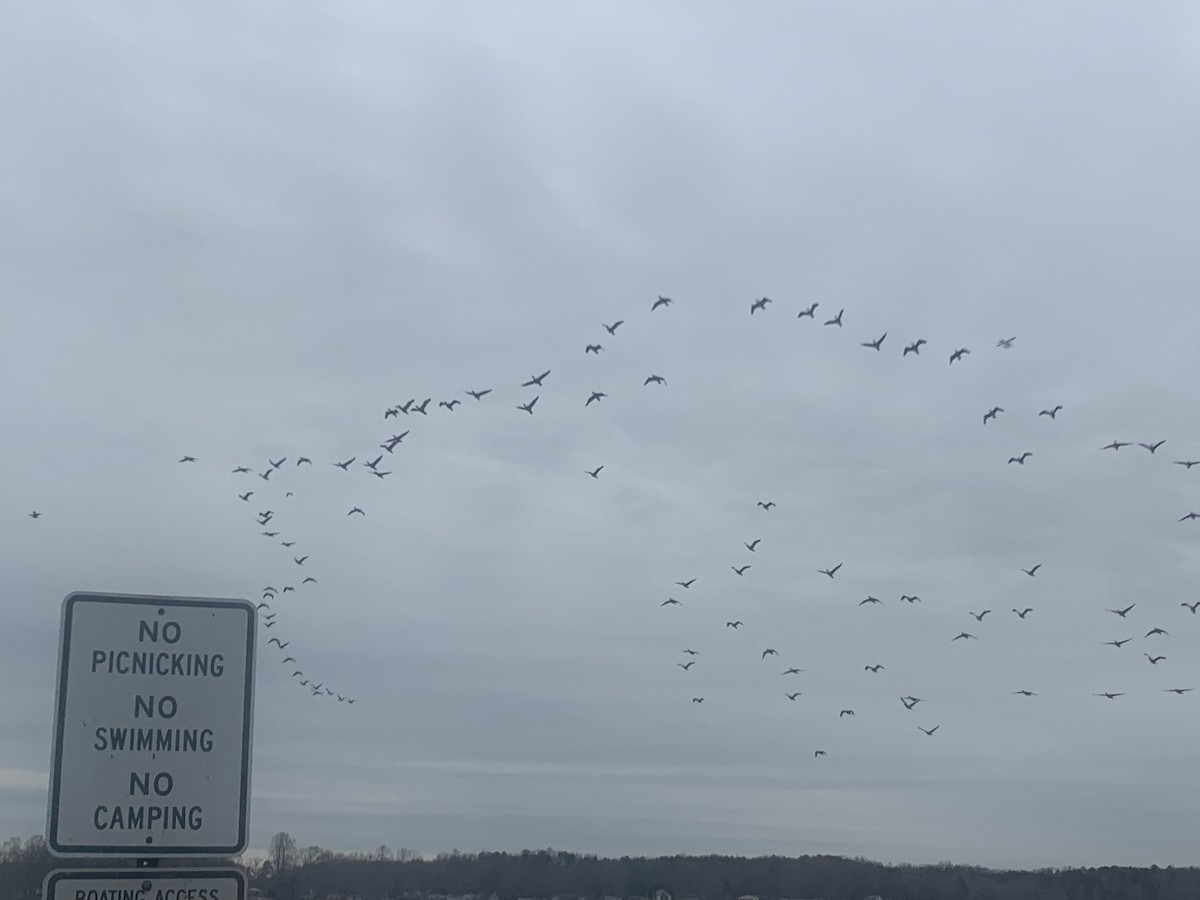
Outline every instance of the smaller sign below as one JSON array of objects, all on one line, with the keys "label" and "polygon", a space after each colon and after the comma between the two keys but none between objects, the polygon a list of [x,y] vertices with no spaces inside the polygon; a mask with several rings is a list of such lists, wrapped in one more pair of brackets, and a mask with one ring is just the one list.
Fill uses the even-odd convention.
[{"label": "smaller sign below", "polygon": [[247,879],[239,869],[215,868],[155,869],[54,870],[48,875],[44,883],[43,900],[245,900],[247,893]]}]

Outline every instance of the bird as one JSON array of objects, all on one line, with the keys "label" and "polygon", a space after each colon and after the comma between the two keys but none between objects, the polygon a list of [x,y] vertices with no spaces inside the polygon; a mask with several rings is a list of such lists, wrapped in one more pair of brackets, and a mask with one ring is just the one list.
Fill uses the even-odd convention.
[{"label": "bird", "polygon": [[1024,689],[1011,692],[1014,695],[1020,695],[1028,697],[1037,696],[1037,693],[1027,690]]},{"label": "bird", "polygon": [[427,415],[427,408],[432,399],[433,398],[427,398],[419,404],[412,407],[412,411],[423,415]]},{"label": "bird", "polygon": [[312,460],[306,457],[302,456],[297,459],[296,464],[298,466],[306,463],[312,466]]},{"label": "bird", "polygon": [[768,511],[776,505],[774,501],[758,501],[757,505],[767,511]]},{"label": "bird", "polygon": [[1023,619],[1027,616],[1029,612],[1034,610],[1031,608],[1027,608],[1020,610],[1013,608],[1012,611],[1017,614],[1019,618]]},{"label": "bird", "polygon": [[399,409],[395,407],[390,407],[385,410],[384,415],[385,420],[391,417],[395,417],[399,415]]},{"label": "bird", "polygon": [[999,412],[1004,412],[1005,410],[999,406],[995,406],[986,412],[983,418],[983,423],[986,425],[989,419],[995,419]]},{"label": "bird", "polygon": [[369,468],[373,470],[376,468],[383,458],[382,453],[373,460],[363,462],[363,466]]},{"label": "bird", "polygon": [[529,380],[523,383],[520,387],[537,386],[542,386],[543,379],[551,372],[551,370],[547,370],[539,375],[531,376]]},{"label": "bird", "polygon": [[704,699],[703,697],[693,697],[692,699],[692,703],[703,703]]},{"label": "bird", "polygon": [[694,665],[696,661],[689,661],[686,663],[677,663],[678,666],[686,671],[690,669],[690,667]]},{"label": "bird", "polygon": [[1157,665],[1157,663],[1161,661],[1166,659],[1166,657],[1161,655],[1157,656],[1152,656],[1148,653],[1144,653],[1144,654],[1151,664]]},{"label": "bird", "polygon": [[1122,696],[1124,692],[1105,692],[1101,693],[1094,693],[1093,696],[1103,697],[1111,700],[1116,698]]},{"label": "bird", "polygon": [[1196,519],[1200,518],[1200,513],[1194,512],[1196,511],[1192,511],[1182,517],[1177,521],[1182,522],[1188,520]]},{"label": "bird", "polygon": [[730,567],[737,575],[742,576],[746,570],[748,570],[751,566],[748,564],[741,567],[736,567],[732,566]]},{"label": "bird", "polygon": [[885,668],[882,664],[875,664],[873,665],[868,665],[864,667],[864,671],[870,671],[877,674],[881,670]]},{"label": "bird", "polygon": [[452,399],[450,400],[443,400],[438,403],[439,408],[445,408],[449,411],[453,412],[456,406],[461,404],[461,401],[457,399]]},{"label": "bird", "polygon": [[256,610],[260,609],[265,608],[269,609],[270,608],[269,604],[264,601],[256,605]]},{"label": "bird", "polygon": [[1024,451],[1021,455],[1014,457],[1010,457],[1008,460],[1009,465],[1014,462],[1019,464],[1024,465],[1027,458],[1031,457],[1034,453],[1031,451]]},{"label": "bird", "polygon": [[687,648],[680,651],[681,652],[692,656],[699,655],[698,651],[696,651],[693,649]]},{"label": "bird", "polygon": [[802,695],[802,692],[796,692],[792,693],[785,693],[785,695],[789,700],[795,702],[796,698]]},{"label": "bird", "polygon": [[801,674],[804,670],[794,667],[790,667],[781,673],[781,676],[785,676],[795,674]]},{"label": "bird", "polygon": [[302,582],[302,584],[309,583],[317,583],[317,579],[311,576],[307,576]]},{"label": "bird", "polygon": [[1035,565],[1029,569],[1021,569],[1024,573],[1031,577],[1035,577],[1036,573],[1040,568],[1042,564],[1040,563]]},{"label": "bird", "polygon": [[1057,413],[1063,409],[1063,407],[1060,403],[1051,409],[1044,409],[1039,412],[1038,416],[1047,416],[1052,420],[1056,418]]},{"label": "bird", "polygon": [[862,342],[860,346],[873,349],[880,351],[883,342],[887,335],[886,332],[874,341]]},{"label": "bird", "polygon": [[748,543],[744,542],[744,546],[751,552],[755,552],[757,546],[761,541],[761,539],[756,539]]},{"label": "bird", "polygon": [[382,479],[393,473],[389,470],[387,471],[373,471],[372,474],[376,477]]},{"label": "bird", "polygon": [[855,716],[854,710],[850,709],[842,709],[839,713],[839,718],[847,716]]},{"label": "bird", "polygon": [[903,594],[900,596],[900,600],[909,602],[911,604],[915,602],[920,602],[921,598],[916,595],[909,595]]},{"label": "bird", "polygon": [[270,476],[274,470],[270,468],[259,474],[259,476],[262,480],[267,481],[269,480]]},{"label": "bird", "polygon": [[477,390],[468,390],[463,392],[479,401],[482,397],[492,392],[492,389]]},{"label": "bird", "polygon": [[282,546],[289,548],[295,545],[296,541],[287,541],[283,542],[280,542]]},{"label": "bird", "polygon": [[598,356],[603,349],[602,345],[598,344],[589,344],[585,346],[585,355],[588,353],[593,353]]},{"label": "bird", "polygon": [[604,468],[604,465],[599,465],[596,469],[592,470],[585,470],[586,474],[590,475],[592,478],[597,479],[601,470]]},{"label": "bird", "polygon": [[348,471],[348,466],[355,461],[356,457],[352,457],[344,462],[334,462],[333,465],[340,468],[344,471]]},{"label": "bird", "polygon": [[1152,443],[1137,442],[1139,446],[1147,450],[1153,455],[1159,447],[1165,442],[1165,439]]},{"label": "bird", "polygon": [[301,565],[310,557],[307,555],[300,557],[294,557],[294,561],[296,565]]},{"label": "bird", "polygon": [[815,319],[815,311],[820,304],[814,301],[810,306],[803,310],[798,314],[797,318],[809,317]]},{"label": "bird", "polygon": [[247,493],[237,495],[243,501],[248,502],[250,497],[255,493],[252,491],[248,491]]},{"label": "bird", "polygon": [[1106,609],[1110,612],[1116,614],[1124,619],[1130,611],[1136,606],[1136,602],[1122,609]]},{"label": "bird", "polygon": [[286,594],[288,592],[295,592],[294,586],[288,585],[283,588],[282,593]]},{"label": "bird", "polygon": [[968,633],[964,631],[959,633],[956,637],[952,638],[951,643],[959,639],[977,639],[975,635]]},{"label": "bird", "polygon": [[287,458],[285,457],[277,461],[270,460],[268,457],[268,461],[272,468],[276,469],[280,468]]},{"label": "bird", "polygon": [[268,644],[275,643],[281,650],[289,646],[291,642],[282,642],[278,637],[272,637],[268,642]]},{"label": "bird", "polygon": [[1183,466],[1190,471],[1190,468],[1196,465],[1200,465],[1200,460],[1176,460],[1174,464]]},{"label": "bird", "polygon": [[686,581],[681,581],[675,582],[675,584],[685,589],[689,589],[690,587],[697,579],[694,577]]},{"label": "bird", "polygon": [[757,310],[761,310],[765,311],[766,306],[773,301],[768,297],[765,296],[752,302],[750,306],[750,314],[753,315]]},{"label": "bird", "polygon": [[814,757],[823,757],[827,756],[827,752],[824,750],[814,750]]},{"label": "bird", "polygon": [[415,398],[410,398],[406,403],[397,405],[397,409],[402,413],[408,415],[410,409],[416,401]]},{"label": "bird", "polygon": [[357,513],[365,516],[365,512],[359,507],[356,506],[351,508],[347,514],[349,516]]},{"label": "bird", "polygon": [[294,657],[289,656],[284,658],[281,662],[281,663],[285,664],[288,662],[294,662],[296,661]]},{"label": "bird", "polygon": [[618,320],[611,324],[612,325],[602,323],[603,326],[610,335],[610,336],[614,336],[617,329],[625,320]]},{"label": "bird", "polygon": [[666,307],[670,305],[674,302],[671,298],[658,295],[657,300],[653,303],[651,310],[652,312],[660,307]]},{"label": "bird", "polygon": [[778,651],[772,648],[768,648],[763,651],[762,650],[761,659],[765,659],[769,655],[773,655],[778,656]]},{"label": "bird", "polygon": [[1186,692],[1194,690],[1194,688],[1171,688],[1163,689],[1164,692],[1171,692],[1176,694],[1181,695]]},{"label": "bird", "polygon": [[591,404],[593,401],[598,402],[602,399],[608,396],[608,395],[602,392],[593,391],[585,403],[585,407]]},{"label": "bird", "polygon": [[842,567],[843,563],[840,563],[829,569],[819,569],[818,572],[826,575],[832,580],[839,569]]},{"label": "bird", "polygon": [[1015,336],[1008,338],[1000,339],[997,343],[997,348],[1012,349],[1012,345],[1016,338]]},{"label": "bird", "polygon": [[1144,639],[1155,635],[1161,635],[1166,636],[1170,633],[1159,627],[1154,627],[1144,635]]},{"label": "bird", "polygon": [[243,466],[239,466],[232,470],[231,474],[250,473],[251,469]]},{"label": "bird", "polygon": [[919,356],[920,347],[928,342],[924,339],[919,339],[906,346],[901,356],[906,356],[911,352]]},{"label": "bird", "polygon": [[279,531],[264,531],[260,533],[264,536],[271,537],[279,536]]},{"label": "bird", "polygon": [[1121,447],[1130,445],[1130,442],[1120,442],[1115,440],[1101,448],[1102,450],[1111,449],[1118,452]]},{"label": "bird", "polygon": [[979,613],[976,613],[972,611],[970,613],[977,621],[981,622],[984,616],[985,616],[992,610],[986,609]]},{"label": "bird", "polygon": [[539,394],[526,404],[515,407],[532,415],[534,406],[540,397]]},{"label": "bird", "polygon": [[931,736],[940,728],[940,724],[930,729],[926,729],[918,725],[919,730],[920,730],[928,736]]},{"label": "bird", "polygon": [[293,678],[303,676],[302,670],[297,670],[289,677]]},{"label": "bird", "polygon": [[956,361],[961,360],[964,355],[969,355],[970,353],[969,349],[961,348],[954,351],[950,356],[949,362],[951,365]]},{"label": "bird", "polygon": [[844,312],[844,308],[838,311],[840,312],[836,316],[831,319],[824,322],[825,326],[835,325],[839,327],[843,326],[842,317]]},{"label": "bird", "polygon": [[730,627],[735,629],[735,630],[743,625],[743,621],[738,620],[738,621],[726,621],[726,627]]},{"label": "bird", "polygon": [[1192,614],[1196,614],[1198,606],[1200,608],[1200,601],[1190,604],[1186,602],[1181,602],[1181,606],[1188,608]]},{"label": "bird", "polygon": [[1132,638],[1102,642],[1107,645],[1111,645],[1119,649],[1126,643],[1130,642]]},{"label": "bird", "polygon": [[644,386],[654,383],[666,386],[666,380],[661,376],[656,374],[652,374],[644,380],[643,385]]},{"label": "bird", "polygon": [[669,598],[661,603],[660,602],[660,606],[673,605],[681,605],[680,601],[676,600],[673,598]]},{"label": "bird", "polygon": [[900,698],[903,705],[909,710],[913,709],[917,703],[922,702],[922,699],[909,695]]},{"label": "bird", "polygon": [[197,461],[196,457],[188,455],[185,455],[176,462],[181,463],[193,463]]},{"label": "bird", "polygon": [[873,596],[869,596],[861,601],[860,601],[858,605],[861,606],[868,603],[881,604],[881,601]]}]

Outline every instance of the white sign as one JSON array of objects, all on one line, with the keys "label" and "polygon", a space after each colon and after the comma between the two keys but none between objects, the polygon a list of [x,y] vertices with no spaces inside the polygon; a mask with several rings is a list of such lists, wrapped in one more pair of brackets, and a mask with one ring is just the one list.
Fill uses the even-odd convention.
[{"label": "white sign", "polygon": [[246,879],[241,871],[234,869],[214,868],[210,869],[166,870],[148,868],[129,870],[57,870],[50,873],[44,881],[43,900],[246,900]]},{"label": "white sign", "polygon": [[47,838],[49,851],[60,856],[115,854],[128,856],[235,855],[246,848],[249,795],[256,611],[249,601],[72,593],[63,604]]}]

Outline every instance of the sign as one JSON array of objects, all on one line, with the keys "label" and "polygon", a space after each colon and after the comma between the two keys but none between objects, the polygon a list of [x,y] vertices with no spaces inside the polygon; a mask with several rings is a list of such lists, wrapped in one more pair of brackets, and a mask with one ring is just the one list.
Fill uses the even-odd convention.
[{"label": "sign", "polygon": [[129,870],[54,870],[44,881],[43,900],[246,900],[246,877],[237,869],[213,868],[167,870],[150,868]]},{"label": "sign", "polygon": [[256,610],[249,601],[82,593],[71,593],[63,604],[47,836],[48,850],[59,856],[114,854],[128,856],[235,855],[247,847]]}]

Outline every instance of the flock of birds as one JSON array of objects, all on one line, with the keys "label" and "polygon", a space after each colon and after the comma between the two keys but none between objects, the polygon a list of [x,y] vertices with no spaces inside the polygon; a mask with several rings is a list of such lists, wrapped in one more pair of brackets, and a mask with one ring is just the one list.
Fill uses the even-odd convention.
[{"label": "flock of birds", "polygon": [[[230,492],[239,504],[254,504],[254,497],[274,497],[251,517],[263,538],[276,540],[284,555],[272,583],[263,587],[258,605],[266,645],[278,650],[281,665],[292,667],[290,679],[314,696],[354,705],[356,699],[305,673],[298,656],[288,652],[291,642],[271,630],[278,624],[276,608],[287,594],[311,589],[318,583],[310,564],[311,555],[279,524],[287,517],[273,509],[294,495],[290,490],[278,495],[293,473],[316,464],[307,456],[269,458],[262,467],[236,466],[230,474],[250,482],[248,487]],[[414,398],[384,408],[382,420],[407,420],[439,410],[449,415],[466,402],[483,403],[493,400],[493,387],[475,387],[434,402],[434,397]],[[368,452],[321,462],[345,472],[363,471],[381,482],[394,472],[387,466],[412,430],[406,429],[385,437]],[[551,370],[546,369],[518,383],[527,393],[513,410],[533,416]],[[657,605],[665,609],[684,607],[683,597],[694,596],[702,577],[692,575],[672,582],[673,590]],[[1154,456],[1166,441],[1160,439],[1150,442],[1114,440],[1098,449],[1116,451],[1135,445]],[[688,646],[679,652],[688,659],[675,663],[684,676],[691,676],[701,663],[702,652]],[[909,693],[895,695],[907,711],[922,712],[933,707],[932,702]],[[903,343],[900,358],[919,357],[930,345],[927,339],[919,337]],[[833,581],[842,573],[845,562],[839,560],[812,572]],[[754,555],[727,567],[737,578],[750,577]],[[1007,410],[995,404],[982,412],[982,425],[993,426]],[[1153,624],[1139,640],[1157,642],[1169,637],[1169,630]],[[948,352],[948,365],[962,364],[973,350],[961,345]],[[914,721],[914,728],[931,738],[942,728],[941,722]],[[968,611],[977,631],[987,617],[1000,615],[991,608]],[[778,504],[767,498],[753,504],[766,523]],[[965,628],[946,638],[950,643],[978,641],[978,634]],[[1026,449],[1007,458],[1008,465],[1025,466],[1036,454]],[[889,334],[860,342],[860,347],[882,353]],[[608,393],[596,389],[581,398],[585,409],[608,398]],[[1107,609],[1124,625],[1139,604]],[[821,322],[824,328],[843,329],[845,308]],[[1037,609],[1022,603],[1009,611],[1017,620],[1026,621]],[[765,312],[774,300],[764,296],[750,303],[750,316]],[[643,388],[667,386],[665,377],[651,371],[642,382]],[[671,307],[675,301],[661,294],[650,305],[651,314]],[[862,670],[875,678],[888,667],[873,659],[865,663]],[[1065,408],[1058,403],[1037,413],[1053,423]],[[1157,667],[1168,660],[1163,652],[1142,652],[1149,665]],[[801,309],[796,318],[817,321],[818,302]],[[789,665],[779,675],[802,682],[805,669]],[[617,338],[624,319],[601,324],[609,338]],[[871,594],[856,601],[858,607],[883,606],[884,599]],[[746,553],[757,554],[764,537],[740,541]],[[1124,690],[1093,691],[1095,697],[1112,701],[1126,695]],[[605,349],[601,342],[587,342],[584,347],[584,356],[598,356]],[[1118,651],[1136,638],[1132,635],[1102,642]],[[994,349],[1012,351],[1017,337],[1000,337]],[[805,690],[784,690],[781,695],[792,703],[801,702]],[[1014,697],[1035,698],[1039,693],[1024,686],[1010,692]],[[780,657],[777,648],[765,647],[759,654],[760,662]],[[1019,568],[1030,579],[1037,578],[1042,562]],[[606,467],[601,464],[580,473],[598,481]],[[1160,690],[1182,696],[1196,688],[1171,685]],[[345,517],[367,516],[365,508],[350,504]],[[922,602],[919,595],[902,593],[897,602],[911,604]],[[838,706],[837,720],[853,718],[856,710]],[[1176,459],[1172,463],[1190,470],[1200,459]],[[735,632],[745,624],[739,619],[726,619],[725,628]],[[1197,615],[1200,601],[1179,604],[1190,614]],[[1200,513],[1191,510],[1179,518],[1180,522],[1200,519]],[[198,464],[198,457],[185,453],[178,464]],[[703,704],[706,697],[688,691],[692,704]],[[815,758],[828,756],[826,748],[814,748]],[[27,514],[37,520],[42,514],[35,509]]]}]

